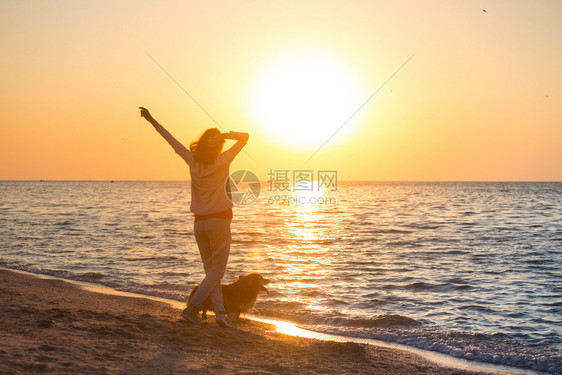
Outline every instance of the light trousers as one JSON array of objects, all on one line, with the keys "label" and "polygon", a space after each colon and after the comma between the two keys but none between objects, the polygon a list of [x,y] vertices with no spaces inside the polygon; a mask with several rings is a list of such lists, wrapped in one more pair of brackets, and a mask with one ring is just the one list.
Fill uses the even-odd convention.
[{"label": "light trousers", "polygon": [[194,231],[195,237],[203,263],[205,273],[205,277],[190,301],[190,305],[198,309],[202,306],[203,302],[210,296],[214,309],[215,313],[225,313],[221,284],[221,280],[224,276],[230,252],[231,234],[230,228],[231,220],[219,218],[210,218],[194,222]]}]

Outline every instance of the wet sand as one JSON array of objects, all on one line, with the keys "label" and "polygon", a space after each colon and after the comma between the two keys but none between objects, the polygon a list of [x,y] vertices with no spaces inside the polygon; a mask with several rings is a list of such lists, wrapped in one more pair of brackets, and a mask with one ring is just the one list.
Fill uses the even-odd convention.
[{"label": "wet sand", "polygon": [[179,310],[165,303],[148,299],[108,295],[87,291],[76,285],[61,280],[45,279],[0,269],[0,373],[21,374],[38,373],[129,374],[374,374],[476,374],[472,372],[444,368],[405,351],[353,343],[340,343],[293,337],[275,332],[272,325],[244,319],[235,329],[220,329],[210,315],[207,325],[194,326],[179,319]]}]

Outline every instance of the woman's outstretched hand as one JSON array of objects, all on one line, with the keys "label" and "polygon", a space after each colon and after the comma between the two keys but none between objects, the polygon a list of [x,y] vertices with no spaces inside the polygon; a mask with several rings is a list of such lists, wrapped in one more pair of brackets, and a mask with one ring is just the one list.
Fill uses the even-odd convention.
[{"label": "woman's outstretched hand", "polygon": [[140,111],[140,116],[145,118],[147,121],[151,121],[153,118],[150,113],[147,109],[143,107],[139,107]]}]

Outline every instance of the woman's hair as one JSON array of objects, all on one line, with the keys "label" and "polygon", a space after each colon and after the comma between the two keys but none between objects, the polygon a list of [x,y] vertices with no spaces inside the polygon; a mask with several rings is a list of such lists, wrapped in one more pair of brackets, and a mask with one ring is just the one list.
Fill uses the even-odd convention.
[{"label": "woman's hair", "polygon": [[200,162],[204,164],[212,164],[216,159],[221,152],[224,144],[225,143],[224,139],[220,140],[216,146],[212,147],[209,146],[209,139],[214,136],[220,134],[219,129],[215,128],[211,128],[204,131],[197,141],[191,143],[189,147],[190,151],[194,153],[194,159],[196,162]]}]

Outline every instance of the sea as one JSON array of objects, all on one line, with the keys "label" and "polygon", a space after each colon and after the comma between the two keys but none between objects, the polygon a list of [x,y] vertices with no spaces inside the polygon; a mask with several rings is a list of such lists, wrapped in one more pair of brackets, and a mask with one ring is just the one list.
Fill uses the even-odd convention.
[{"label": "sea", "polygon": [[[259,316],[286,320],[313,331],[352,337],[370,338],[443,353],[463,359],[552,373],[562,373],[562,182],[343,182],[339,181],[336,186],[314,185],[288,189],[262,182],[259,191],[234,206],[231,253],[224,283],[232,282],[240,275],[257,271],[270,280],[269,294],[262,293],[253,312]],[[193,232],[193,217],[190,211],[190,185],[188,181],[0,181],[0,267],[105,285],[120,290],[182,301],[204,276]]]}]

